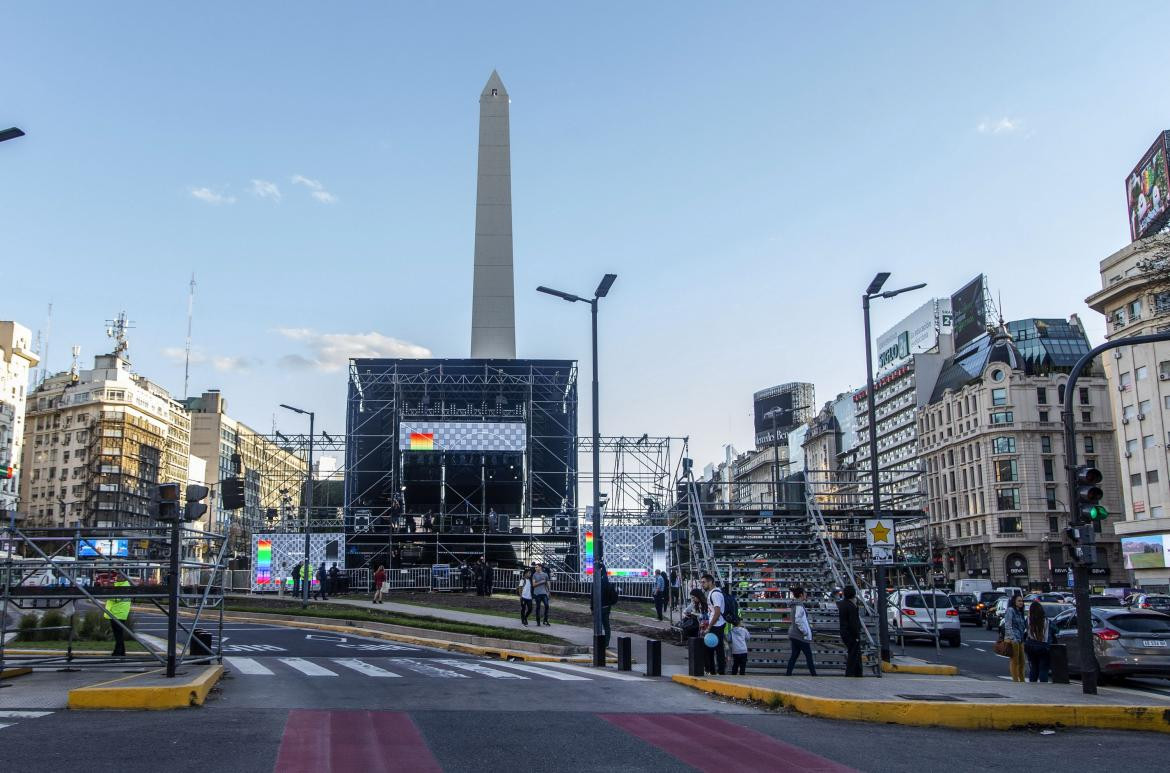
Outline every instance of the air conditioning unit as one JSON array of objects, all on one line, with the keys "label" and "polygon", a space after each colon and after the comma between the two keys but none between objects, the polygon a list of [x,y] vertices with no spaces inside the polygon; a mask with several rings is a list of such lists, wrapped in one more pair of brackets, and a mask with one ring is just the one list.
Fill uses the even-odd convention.
[{"label": "air conditioning unit", "polygon": [[1170,373],[1163,373],[1159,374],[1159,380],[1162,381],[1170,381]]},{"label": "air conditioning unit", "polygon": [[1119,384],[1117,388],[1119,392],[1123,392],[1126,391],[1127,386],[1123,384]]},{"label": "air conditioning unit", "polygon": [[1130,458],[1133,456],[1132,452],[1128,451],[1126,451],[1125,454],[1125,458]]},{"label": "air conditioning unit", "polygon": [[1129,424],[1130,421],[1129,418],[1123,418],[1122,420],[1122,424]]},{"label": "air conditioning unit", "polygon": [[1115,359],[1120,359],[1122,358],[1122,354],[1121,350],[1115,349],[1113,355]]},{"label": "air conditioning unit", "polygon": [[1144,421],[1146,417],[1145,418],[1145,414],[1139,413],[1136,418],[1140,421]]}]

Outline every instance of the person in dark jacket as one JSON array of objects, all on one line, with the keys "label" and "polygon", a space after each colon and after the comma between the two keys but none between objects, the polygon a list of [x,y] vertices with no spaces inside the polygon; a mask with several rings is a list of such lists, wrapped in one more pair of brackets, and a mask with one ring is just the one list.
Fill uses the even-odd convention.
[{"label": "person in dark jacket", "polygon": [[302,562],[297,562],[292,569],[293,589],[293,596],[295,597],[300,596],[300,584],[302,573]]},{"label": "person in dark jacket", "polygon": [[844,586],[843,591],[843,598],[837,602],[839,620],[840,636],[847,649],[845,676],[850,677],[862,677],[861,651],[861,624],[859,611],[856,600],[856,589],[852,586]]},{"label": "person in dark jacket", "polygon": [[329,589],[332,594],[337,595],[341,589],[340,571],[338,568],[336,563],[333,563],[329,570]]},{"label": "person in dark jacket", "polygon": [[316,578],[318,585],[317,589],[314,593],[314,597],[323,600],[328,600],[327,589],[327,585],[328,577],[325,563],[321,562],[316,572]]}]

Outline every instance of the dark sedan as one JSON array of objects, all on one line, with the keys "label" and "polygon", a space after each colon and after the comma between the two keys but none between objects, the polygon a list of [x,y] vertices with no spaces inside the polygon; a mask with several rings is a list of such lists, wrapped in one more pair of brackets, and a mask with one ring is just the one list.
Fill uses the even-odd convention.
[{"label": "dark sedan", "polygon": [[975,595],[970,593],[951,593],[950,598],[954,607],[958,612],[960,624],[967,623],[972,623],[978,626],[981,622],[981,614],[978,608],[978,602]]}]

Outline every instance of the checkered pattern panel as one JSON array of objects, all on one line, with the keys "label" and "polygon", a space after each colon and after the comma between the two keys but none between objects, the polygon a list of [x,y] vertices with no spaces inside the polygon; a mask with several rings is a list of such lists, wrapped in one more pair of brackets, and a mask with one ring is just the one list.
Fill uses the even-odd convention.
[{"label": "checkered pattern panel", "polygon": [[399,450],[410,450],[410,437],[412,433],[433,434],[433,451],[524,452],[526,447],[526,433],[525,424],[521,422],[411,422],[403,421],[400,426],[399,439]]},{"label": "checkered pattern panel", "polygon": [[[276,590],[278,585],[283,584],[288,588],[292,587],[291,573],[292,567],[304,559],[304,535],[292,533],[256,533],[252,539],[252,577],[251,590],[256,591]],[[339,568],[345,567],[345,535],[341,533],[315,533],[310,535],[310,559],[315,570],[323,560],[329,567],[335,560]],[[332,542],[338,542],[337,558],[326,559],[327,545]],[[269,551],[261,561],[259,544],[262,540],[267,542]]]}]

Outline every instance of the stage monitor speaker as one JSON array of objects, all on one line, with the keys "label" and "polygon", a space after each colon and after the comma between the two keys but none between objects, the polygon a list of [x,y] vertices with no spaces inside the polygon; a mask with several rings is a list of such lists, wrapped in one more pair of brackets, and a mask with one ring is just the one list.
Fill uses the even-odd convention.
[{"label": "stage monitor speaker", "polygon": [[511,534],[522,534],[523,532],[522,528],[520,527],[513,527],[509,530]]},{"label": "stage monitor speaker", "polygon": [[497,515],[497,531],[504,533],[508,533],[510,530],[510,517],[507,515]]}]

